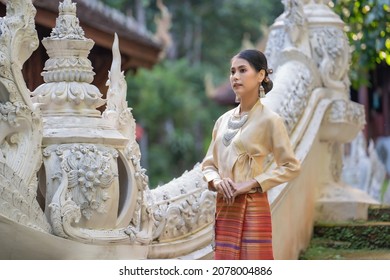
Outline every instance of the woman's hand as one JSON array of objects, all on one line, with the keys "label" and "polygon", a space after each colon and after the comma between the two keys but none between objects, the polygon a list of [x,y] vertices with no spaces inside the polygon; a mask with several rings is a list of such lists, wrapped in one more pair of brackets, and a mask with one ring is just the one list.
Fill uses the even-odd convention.
[{"label": "woman's hand", "polygon": [[252,189],[258,187],[260,187],[259,183],[254,179],[253,179],[249,181],[239,183],[235,183],[232,179],[228,178],[225,178],[215,183],[215,187],[217,191],[218,192],[223,195],[225,202],[229,205],[233,204],[236,196],[247,193],[248,192]]},{"label": "woman's hand", "polygon": [[243,194],[248,192],[252,189],[258,187],[260,187],[259,183],[254,179],[248,181],[239,183],[234,183],[232,186],[234,196],[239,196],[237,195]]},{"label": "woman's hand", "polygon": [[214,183],[215,189],[216,189],[218,193],[222,194],[225,202],[230,205],[231,204],[233,204],[234,200],[234,196],[232,186],[234,183],[230,178],[223,178],[224,179],[220,180],[219,181]]}]

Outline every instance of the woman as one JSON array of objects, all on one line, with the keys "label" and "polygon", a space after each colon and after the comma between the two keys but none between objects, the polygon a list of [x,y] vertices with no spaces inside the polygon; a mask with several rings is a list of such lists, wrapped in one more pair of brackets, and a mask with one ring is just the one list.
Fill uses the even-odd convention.
[{"label": "woman", "polygon": [[[297,176],[301,165],[295,156],[285,127],[282,118],[261,103],[260,97],[272,89],[273,84],[267,75],[272,72],[268,68],[266,58],[263,53],[257,50],[244,50],[232,58],[231,65],[230,83],[240,103],[237,107],[225,113],[216,121],[213,131],[211,144],[202,165],[203,174],[209,185],[209,189],[217,192],[215,231],[215,259],[273,259],[271,215],[267,195],[268,190]],[[263,173],[263,163],[269,153],[273,153],[277,168]]]}]

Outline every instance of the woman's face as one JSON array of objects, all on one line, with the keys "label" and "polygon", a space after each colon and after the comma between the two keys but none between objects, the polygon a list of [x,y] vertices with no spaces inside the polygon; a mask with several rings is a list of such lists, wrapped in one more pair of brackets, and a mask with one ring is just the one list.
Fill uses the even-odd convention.
[{"label": "woman's face", "polygon": [[230,81],[232,88],[235,93],[240,99],[254,95],[258,96],[259,86],[263,79],[265,74],[263,70],[258,72],[251,66],[247,60],[236,57],[232,58],[231,68]]}]

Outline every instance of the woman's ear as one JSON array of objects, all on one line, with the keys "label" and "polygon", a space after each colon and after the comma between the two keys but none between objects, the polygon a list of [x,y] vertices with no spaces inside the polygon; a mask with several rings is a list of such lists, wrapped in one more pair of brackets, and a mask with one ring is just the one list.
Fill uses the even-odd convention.
[{"label": "woman's ear", "polygon": [[265,71],[266,70],[262,69],[258,72],[258,82],[260,83],[264,80],[265,76]]}]

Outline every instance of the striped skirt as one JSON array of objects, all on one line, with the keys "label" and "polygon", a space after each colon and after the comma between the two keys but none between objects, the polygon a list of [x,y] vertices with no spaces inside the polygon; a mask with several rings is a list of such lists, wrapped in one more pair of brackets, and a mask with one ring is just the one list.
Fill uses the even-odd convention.
[{"label": "striped skirt", "polygon": [[257,260],[273,260],[272,239],[272,229],[270,209],[268,199],[266,193],[254,193],[252,194],[246,194],[236,197],[234,204],[228,206],[223,200],[222,195],[217,195],[215,230],[215,259],[236,260],[236,259]]}]

